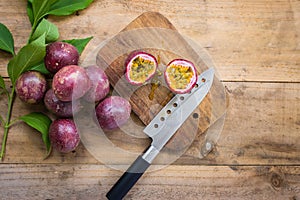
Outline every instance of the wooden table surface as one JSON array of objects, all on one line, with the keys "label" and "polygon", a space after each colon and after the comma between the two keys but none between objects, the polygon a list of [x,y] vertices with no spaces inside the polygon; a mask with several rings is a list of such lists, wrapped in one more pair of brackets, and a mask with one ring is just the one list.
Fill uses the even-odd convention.
[{"label": "wooden table surface", "polygon": [[[219,76],[227,91],[229,102],[225,124],[217,144],[211,153],[204,159],[198,159],[185,154],[173,164],[157,171],[146,173],[128,195],[125,199],[294,199],[300,200],[300,0],[198,0],[165,0],[155,1],[137,0],[119,1],[95,0],[88,9],[68,17],[52,17],[48,18],[60,28],[60,39],[80,38],[94,36],[83,54],[82,59],[102,41],[114,36],[139,15],[147,11],[156,11],[167,17],[181,34],[190,38],[205,48],[214,62]],[[120,176],[121,172],[108,167],[91,156],[81,143],[74,153],[62,154],[54,151],[48,159],[43,160],[45,149],[39,134],[22,123],[18,123],[11,128],[8,140],[6,157],[0,164],[0,199],[105,199],[105,194]],[[13,34],[17,51],[26,42],[31,29],[26,13],[26,1],[13,0],[9,1],[0,0],[0,22],[6,24]],[[16,100],[13,112],[13,118],[34,110],[45,109],[41,106],[28,106]],[[6,67],[10,55],[0,52],[0,75],[7,77]],[[2,97],[0,103],[1,107],[0,111],[3,115],[8,104]],[[0,135],[2,140],[2,129]]]}]

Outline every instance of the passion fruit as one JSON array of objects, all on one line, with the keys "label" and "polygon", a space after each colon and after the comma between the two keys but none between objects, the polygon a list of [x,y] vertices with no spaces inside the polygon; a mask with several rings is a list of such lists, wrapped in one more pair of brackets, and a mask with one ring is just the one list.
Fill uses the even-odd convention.
[{"label": "passion fruit", "polygon": [[129,83],[133,85],[141,85],[143,84],[152,78],[155,74],[158,64],[156,58],[152,55],[148,53],[139,51],[140,52],[134,52],[129,55],[125,62],[126,69],[125,76]]},{"label": "passion fruit", "polygon": [[81,67],[76,65],[70,65],[62,68],[54,75],[52,83],[52,87],[55,95],[61,101],[70,101],[78,99],[85,95],[85,93],[89,90],[91,86],[91,82],[84,68]]},{"label": "passion fruit", "polygon": [[100,126],[105,130],[112,130],[117,128],[121,126],[126,123],[130,116],[131,108],[131,107],[130,103],[126,99],[119,96],[111,96],[109,97],[108,97],[98,104],[95,111],[96,111],[97,120],[98,120]]},{"label": "passion fruit", "polygon": [[75,46],[72,45],[65,42],[54,42],[46,46],[46,54],[44,60],[45,65],[48,70],[52,73],[54,74],[55,73],[63,67],[69,65],[77,65],[78,63],[79,57],[79,53]]},{"label": "passion fruit", "polygon": [[84,99],[89,102],[98,102],[106,97],[109,92],[110,88],[109,81],[107,76],[105,72],[99,67],[95,65],[91,65],[86,68],[85,69],[88,75],[91,82],[91,89],[85,94]]},{"label": "passion fruit", "polygon": [[48,110],[56,115],[56,116],[65,118],[70,117],[72,117],[74,113],[75,114],[80,111],[83,106],[81,104],[79,100],[66,102],[62,101],[59,100],[54,93],[53,89],[49,89],[46,93],[44,97],[44,102],[45,106]]},{"label": "passion fruit", "polygon": [[190,92],[195,85],[197,81],[198,76],[197,75],[197,71],[193,63],[187,60],[181,59],[176,59],[174,60],[173,60],[168,64],[164,73],[166,83],[171,91],[177,94],[182,94]]},{"label": "passion fruit", "polygon": [[47,85],[45,77],[40,72],[34,71],[28,71],[24,73],[17,79],[16,86],[16,92],[18,96],[22,101],[27,103],[30,104],[37,104],[42,101],[43,98],[46,91],[46,87]]},{"label": "passion fruit", "polygon": [[75,124],[75,122],[71,119],[55,119],[51,124],[49,128],[49,138],[54,149],[58,151],[63,153],[67,153],[72,151],[76,149],[76,148],[80,142],[80,136]]}]

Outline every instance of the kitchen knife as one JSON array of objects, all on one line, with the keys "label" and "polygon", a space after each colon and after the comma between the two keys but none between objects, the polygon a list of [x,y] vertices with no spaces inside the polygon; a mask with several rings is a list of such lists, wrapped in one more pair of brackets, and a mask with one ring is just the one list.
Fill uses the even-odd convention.
[{"label": "kitchen knife", "polygon": [[214,74],[214,69],[210,68],[198,76],[198,80],[195,86],[190,93],[184,94],[178,94],[173,97],[167,104],[153,119],[145,128],[143,132],[151,138],[152,138],[152,142],[149,148],[148,147],[144,154],[140,155],[120,178],[105,196],[111,200],[118,200],[123,198],[134,185],[147,169],[153,161],[160,151],[185,121],[193,112],[198,106],[205,97],[209,91],[213,82]]}]

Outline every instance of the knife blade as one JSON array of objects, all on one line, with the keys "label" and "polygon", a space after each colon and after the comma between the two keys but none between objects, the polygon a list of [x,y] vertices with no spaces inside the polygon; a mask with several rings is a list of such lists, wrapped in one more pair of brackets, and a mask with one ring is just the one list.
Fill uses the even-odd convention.
[{"label": "knife blade", "polygon": [[173,97],[167,104],[152,120],[145,128],[143,132],[151,138],[152,138],[152,142],[150,146],[146,150],[144,154],[140,155],[114,185],[106,195],[107,198],[111,200],[118,200],[123,198],[129,191],[139,179],[148,168],[151,164],[160,151],[166,144],[179,128],[198,106],[202,101],[208,93],[212,85],[214,76],[214,69],[210,68],[198,76],[198,80],[195,86],[190,93],[184,94],[178,94]]}]

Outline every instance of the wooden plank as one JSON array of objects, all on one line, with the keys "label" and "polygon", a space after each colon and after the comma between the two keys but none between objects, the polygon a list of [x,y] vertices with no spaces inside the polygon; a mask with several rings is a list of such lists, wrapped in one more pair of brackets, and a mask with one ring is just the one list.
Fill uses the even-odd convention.
[{"label": "wooden plank", "polygon": [[[95,0],[87,10],[79,12],[80,16],[62,17],[48,17],[59,27],[61,39],[68,39],[95,36],[81,57],[81,61],[103,40],[110,38],[119,32],[135,18],[146,11],[156,11],[166,16],[178,31],[200,44],[209,54],[214,62],[220,79],[224,81],[227,88],[229,103],[225,124],[217,144],[209,156],[203,160],[199,158],[200,145],[204,138],[199,136],[185,154],[172,165],[158,171],[147,173],[130,192],[126,199],[290,199],[295,200],[300,199],[300,140],[299,136],[300,122],[300,66],[300,1],[292,0],[220,0],[200,1],[188,0],[183,3],[179,0],[145,1],[121,1]],[[121,173],[106,167],[92,157],[82,144],[74,152],[67,154],[60,154],[54,151],[50,158],[43,161],[45,149],[39,134],[22,123],[17,123],[12,128],[8,138],[7,155],[4,162],[0,166],[0,199],[104,199],[105,194],[119,177]],[[6,24],[13,33],[17,50],[26,43],[30,30],[30,24],[26,15],[26,1],[0,1],[0,22]],[[144,145],[134,146],[136,141],[126,137],[115,135],[110,138],[119,146],[139,153]],[[13,119],[31,111],[45,111],[42,106],[33,107],[25,105],[16,99],[13,115]],[[10,56],[0,51],[0,75],[7,76],[6,65]],[[3,116],[6,106],[5,96],[0,96],[1,113]],[[230,165],[228,166],[210,166],[212,165]],[[3,133],[1,129],[0,139]]]},{"label": "wooden plank", "polygon": [[[256,164],[278,164],[299,163],[300,153],[300,137],[299,133],[300,127],[300,88],[299,84],[278,83],[224,83],[227,89],[229,98],[229,105],[225,122],[224,127],[215,150],[207,159],[208,163],[220,163],[237,164],[241,163]],[[191,155],[197,156],[200,151],[191,151]],[[199,144],[196,139],[193,145]]]},{"label": "wooden plank", "polygon": [[[124,199],[221,199],[300,199],[300,166],[279,166],[275,167],[271,166],[255,166],[251,167],[243,166],[239,167],[233,166],[169,166],[164,169],[152,172],[146,173],[132,189]],[[7,199],[105,199],[105,194],[119,177],[121,173],[101,165],[92,165],[70,164],[60,165],[50,164],[46,165],[26,164],[8,164],[6,165],[0,165],[0,199]]]},{"label": "wooden plank", "polygon": [[[189,37],[205,48],[213,59],[222,80],[227,81],[268,81],[291,82],[300,82],[299,69],[300,55],[300,2],[284,0],[272,1],[265,0],[259,1],[248,0],[244,1],[226,1],[222,0],[202,1],[185,1],[184,6],[181,1],[176,0],[171,3],[167,0],[149,2],[144,0],[138,1],[117,1],[113,2],[106,0],[102,1],[95,1],[88,9],[81,12],[79,16],[65,17],[49,17],[59,28],[61,39],[69,39],[82,37],[95,36],[89,45],[82,58],[86,56],[87,52],[92,50],[103,40],[110,38],[121,30],[131,21],[145,11],[158,11],[169,19],[180,33]],[[30,30],[30,24],[26,15],[26,1],[0,1],[0,21],[8,26],[13,33],[17,50],[26,43]],[[0,53],[0,75],[7,76],[5,65],[11,57],[7,54]]]},{"label": "wooden plank", "polygon": [[[258,165],[263,164],[300,164],[300,137],[299,133],[300,125],[300,85],[295,83],[246,83],[226,82],[225,85],[228,91],[229,105],[224,127],[216,147],[212,153],[205,159],[199,159],[200,147],[203,138],[198,137],[183,157],[178,160],[176,164],[226,164],[249,165],[254,164]],[[45,149],[40,136],[37,132],[26,126],[22,123],[17,123],[12,128],[8,138],[7,152],[4,163],[98,163],[81,144],[76,152],[68,154],[60,154],[54,151],[52,155],[49,159],[42,161]],[[113,135],[110,139],[119,147],[135,152],[141,152],[147,143],[136,140],[133,137],[124,135]],[[34,110],[38,110],[45,111],[42,106],[34,107],[23,104],[17,99],[14,106],[13,119],[21,115]],[[3,112],[6,106],[6,102],[3,95],[1,98],[0,104]],[[1,139],[3,131],[1,129],[0,135]]]}]

